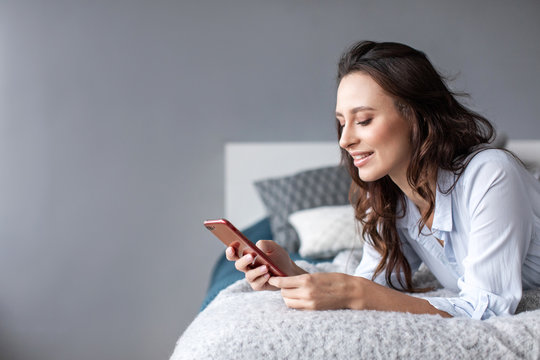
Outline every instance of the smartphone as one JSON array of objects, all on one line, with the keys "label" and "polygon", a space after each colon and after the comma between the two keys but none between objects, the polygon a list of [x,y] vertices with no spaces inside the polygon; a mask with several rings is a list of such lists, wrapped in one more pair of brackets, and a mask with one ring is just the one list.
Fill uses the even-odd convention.
[{"label": "smartphone", "polygon": [[265,265],[267,266],[271,275],[276,276],[288,276],[280,269],[252,242],[233,225],[227,219],[218,219],[216,220],[208,220],[204,222],[204,226],[209,230],[220,240],[227,246],[231,246],[236,248],[237,253],[240,257],[249,254],[253,255],[254,261],[254,267]]}]

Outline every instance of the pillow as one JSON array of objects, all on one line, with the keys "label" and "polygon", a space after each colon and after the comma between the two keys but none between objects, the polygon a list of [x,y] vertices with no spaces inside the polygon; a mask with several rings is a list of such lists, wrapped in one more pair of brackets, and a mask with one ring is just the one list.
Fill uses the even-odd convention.
[{"label": "pillow", "polygon": [[289,216],[289,221],[295,229],[299,236],[300,242],[299,254],[304,257],[321,258],[327,258],[336,256],[339,252],[345,249],[362,248],[361,225],[356,219],[352,205],[345,205],[343,206],[326,206],[299,211],[294,213]]},{"label": "pillow", "polygon": [[288,221],[289,215],[296,211],[323,206],[348,204],[348,193],[351,182],[351,178],[345,168],[341,166],[333,166],[304,171],[285,177],[265,179],[253,183],[267,211],[274,240],[290,252],[297,252],[299,248],[299,239],[297,233]]}]

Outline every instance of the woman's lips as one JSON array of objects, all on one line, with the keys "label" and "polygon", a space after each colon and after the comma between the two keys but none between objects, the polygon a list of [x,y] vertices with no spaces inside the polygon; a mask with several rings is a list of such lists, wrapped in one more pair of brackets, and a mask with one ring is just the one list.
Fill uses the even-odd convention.
[{"label": "woman's lips", "polygon": [[353,158],[353,162],[356,167],[360,167],[366,164],[372,157],[374,153],[372,152],[360,152],[358,153],[352,153],[351,155]]}]

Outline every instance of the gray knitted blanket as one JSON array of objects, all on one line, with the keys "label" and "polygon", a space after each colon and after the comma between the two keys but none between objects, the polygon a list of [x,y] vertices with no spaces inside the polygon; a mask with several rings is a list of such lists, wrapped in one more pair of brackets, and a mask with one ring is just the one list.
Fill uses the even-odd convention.
[{"label": "gray knitted blanket", "polygon": [[[278,291],[253,292],[245,280],[240,280],[222,291],[206,309],[199,314],[179,339],[170,360],[185,359],[540,359],[540,290],[526,291],[515,315],[490,319],[483,321],[460,318],[445,319],[437,315],[417,315],[393,312],[343,310],[323,311],[306,311],[287,309]],[[343,266],[331,263],[315,266],[302,262],[301,266],[309,271],[344,271]],[[419,284],[430,286],[437,283],[427,270],[417,272],[414,280]],[[422,296],[454,296],[451,291],[440,289]]]}]

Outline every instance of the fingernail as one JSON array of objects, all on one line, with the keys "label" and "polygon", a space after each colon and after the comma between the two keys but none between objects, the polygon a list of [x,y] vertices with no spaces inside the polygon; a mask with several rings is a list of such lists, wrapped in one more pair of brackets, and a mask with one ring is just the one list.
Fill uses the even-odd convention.
[{"label": "fingernail", "polygon": [[262,273],[263,274],[267,272],[268,270],[266,265],[262,265],[259,269],[260,273]]},{"label": "fingernail", "polygon": [[253,256],[250,254],[246,255],[246,257],[247,261],[252,262],[253,260]]},{"label": "fingernail", "polygon": [[226,253],[230,255],[234,254],[233,253],[232,248],[228,247],[226,250]]}]

